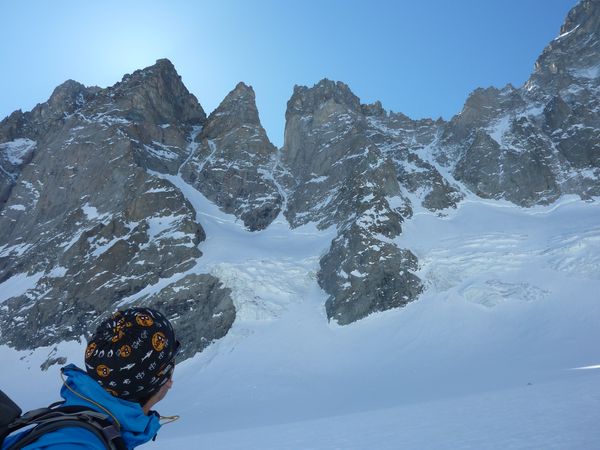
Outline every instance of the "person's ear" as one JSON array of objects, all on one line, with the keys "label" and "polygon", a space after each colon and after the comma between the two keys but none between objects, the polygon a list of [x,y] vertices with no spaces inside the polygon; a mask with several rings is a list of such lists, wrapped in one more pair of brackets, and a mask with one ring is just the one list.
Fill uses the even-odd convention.
[{"label": "person's ear", "polygon": [[173,381],[171,377],[148,401],[144,404],[142,408],[145,414],[148,415],[153,406],[162,400],[166,395],[169,390],[173,385]]}]

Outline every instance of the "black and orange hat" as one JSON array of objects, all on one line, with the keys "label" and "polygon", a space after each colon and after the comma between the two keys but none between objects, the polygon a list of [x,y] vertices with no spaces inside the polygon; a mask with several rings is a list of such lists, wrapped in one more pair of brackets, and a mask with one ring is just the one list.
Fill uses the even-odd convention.
[{"label": "black and orange hat", "polygon": [[175,357],[179,349],[179,343],[176,339],[172,326],[168,319],[158,311],[150,308],[132,308],[118,311],[101,323],[89,341],[85,354],[86,372],[111,394],[125,400],[134,401],[143,404],[167,382],[172,375],[175,363]]}]

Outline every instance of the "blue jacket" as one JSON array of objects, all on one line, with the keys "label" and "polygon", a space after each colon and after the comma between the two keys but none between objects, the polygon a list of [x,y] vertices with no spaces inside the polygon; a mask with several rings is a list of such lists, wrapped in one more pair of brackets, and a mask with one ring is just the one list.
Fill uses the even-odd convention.
[{"label": "blue jacket", "polygon": [[[64,373],[67,378],[66,383],[68,387],[82,396],[92,400],[108,410],[120,423],[123,440],[128,448],[132,449],[151,440],[156,434],[160,427],[159,418],[156,414],[145,415],[141,406],[137,403],[123,400],[113,396],[102,388],[96,381],[74,365],[70,364],[64,368]],[[39,449],[56,450],[80,450],[84,449],[105,450],[104,446],[100,439],[91,432],[82,428],[72,427],[66,427],[53,432],[43,435],[34,443],[23,448],[29,450]],[[75,394],[64,385],[61,390],[61,395],[65,400],[65,406],[85,406],[102,413],[106,412]],[[2,450],[17,441],[22,433],[13,436],[9,436],[2,446]]]}]

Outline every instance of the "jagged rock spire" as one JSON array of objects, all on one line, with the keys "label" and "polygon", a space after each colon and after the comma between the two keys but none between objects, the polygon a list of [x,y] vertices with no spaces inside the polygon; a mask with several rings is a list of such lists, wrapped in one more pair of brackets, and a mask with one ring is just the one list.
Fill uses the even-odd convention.
[{"label": "jagged rock spire", "polygon": [[277,150],[270,141],[260,122],[253,88],[240,82],[210,115],[198,140],[199,145],[181,171],[183,177],[225,212],[232,213],[241,218],[247,228],[254,231],[266,228],[277,216],[281,209],[282,197],[271,175]]}]

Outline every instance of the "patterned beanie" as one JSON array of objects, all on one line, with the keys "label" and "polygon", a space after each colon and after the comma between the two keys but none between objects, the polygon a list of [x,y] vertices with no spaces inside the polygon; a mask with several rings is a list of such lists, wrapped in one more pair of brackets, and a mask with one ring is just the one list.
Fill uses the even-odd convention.
[{"label": "patterned beanie", "polygon": [[85,354],[85,364],[88,375],[95,379],[106,390],[113,395],[122,399],[137,402],[142,405],[168,381],[172,374],[179,345],[175,338],[174,330],[168,319],[158,311],[148,308],[131,308],[123,311],[118,311],[100,324],[88,344]]}]

